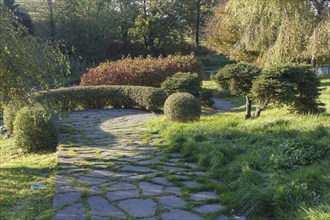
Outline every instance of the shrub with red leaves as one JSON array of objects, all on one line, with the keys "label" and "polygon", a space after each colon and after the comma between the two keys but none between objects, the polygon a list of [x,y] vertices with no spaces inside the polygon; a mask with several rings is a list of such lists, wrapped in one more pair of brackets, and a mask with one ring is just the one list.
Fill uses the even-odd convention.
[{"label": "shrub with red leaves", "polygon": [[143,86],[160,87],[160,84],[165,81],[167,77],[173,76],[176,72],[189,72],[201,74],[201,64],[192,56],[182,56],[177,55],[173,56],[154,58],[149,57],[145,59],[141,57],[137,58],[126,58],[113,62],[109,61],[101,64],[97,67],[91,69],[81,77],[81,86],[102,85],[134,85]]}]

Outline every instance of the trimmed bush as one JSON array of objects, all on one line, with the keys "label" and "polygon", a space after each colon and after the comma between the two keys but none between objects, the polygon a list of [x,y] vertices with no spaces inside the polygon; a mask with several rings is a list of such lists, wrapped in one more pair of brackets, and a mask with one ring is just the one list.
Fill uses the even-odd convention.
[{"label": "trimmed bush", "polygon": [[172,121],[182,122],[186,122],[195,121],[199,120],[201,113],[201,107],[197,99],[192,95],[188,93],[175,93],[171,95],[170,95],[166,101],[164,107],[164,113],[167,118]]},{"label": "trimmed bush", "polygon": [[23,103],[15,102],[9,102],[11,103],[7,103],[4,107],[3,116],[4,121],[4,125],[8,133],[11,134],[13,133],[13,123],[15,119],[17,113],[24,105]]},{"label": "trimmed bush", "polygon": [[128,85],[143,86],[160,87],[160,84],[166,80],[166,78],[171,76],[178,72],[194,72],[201,75],[201,64],[192,56],[170,56],[166,57],[154,58],[149,57],[145,59],[140,57],[134,59],[130,58],[126,58],[113,62],[107,62],[100,64],[100,66],[91,69],[81,77],[81,81],[80,85],[84,86],[101,85]]},{"label": "trimmed bush", "polygon": [[39,105],[30,106],[22,108],[17,114],[14,121],[14,128],[15,142],[17,146],[29,152],[35,152],[45,150],[55,150],[57,146],[59,136],[58,129],[55,116],[44,108],[42,105],[38,104]]},{"label": "trimmed bush", "polygon": [[45,92],[36,93],[36,101],[44,104],[59,112],[68,111],[72,111],[83,108],[84,109],[98,109],[110,106],[117,108],[136,108],[156,112],[162,110],[165,101],[167,97],[166,93],[160,89],[151,87],[135,86],[93,86],[89,87],[76,87],[56,89]]},{"label": "trimmed bush", "polygon": [[316,113],[323,110],[319,108],[322,104],[317,101],[320,94],[320,82],[312,69],[308,65],[302,64],[287,64],[264,70],[262,75],[257,78],[253,85],[252,91],[255,97],[263,103],[272,103],[280,107],[284,105],[288,106],[292,112],[301,113]]},{"label": "trimmed bush", "polygon": [[201,84],[201,80],[197,73],[191,73],[187,72],[185,73],[179,72],[170,77],[169,77],[161,84],[161,88],[169,95],[179,92],[184,92],[189,93],[195,96],[196,97],[198,97],[202,88]]}]

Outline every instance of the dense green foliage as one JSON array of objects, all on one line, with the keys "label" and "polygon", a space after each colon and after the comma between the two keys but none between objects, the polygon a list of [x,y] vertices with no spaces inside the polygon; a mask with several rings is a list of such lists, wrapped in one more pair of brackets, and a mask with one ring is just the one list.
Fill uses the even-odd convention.
[{"label": "dense green foliage", "polygon": [[185,73],[179,72],[170,77],[169,77],[161,84],[161,88],[169,95],[170,95],[177,92],[184,92],[189,93],[195,96],[195,97],[199,97],[202,88],[201,85],[201,80],[199,75],[195,73]]},{"label": "dense green foliage", "polygon": [[313,65],[329,57],[330,39],[329,33],[330,17],[330,5],[328,0],[292,0],[288,1],[278,0],[272,0],[268,1],[262,0],[232,0],[220,5],[219,5],[214,18],[209,25],[208,30],[208,39],[212,48],[236,60],[248,62],[255,62],[261,66],[268,66],[277,65],[289,62],[299,62],[307,60],[311,60]]},{"label": "dense green foliage", "polygon": [[252,97],[251,90],[254,80],[261,74],[261,70],[257,67],[253,65],[249,64],[241,63],[235,64],[230,64],[219,70],[217,74],[212,77],[212,78],[219,86],[223,91],[230,91],[231,94],[238,96],[246,96],[246,119],[251,118]]},{"label": "dense green foliage", "polygon": [[27,34],[26,29],[16,21],[13,12],[4,7],[0,3],[0,85],[0,90],[1,98],[5,101],[15,98],[21,98],[23,97],[36,86],[41,86],[45,88],[49,83],[53,83],[66,73],[66,59],[59,51],[47,43],[40,43],[33,37]]},{"label": "dense green foliage", "polygon": [[200,122],[186,124],[170,122],[163,117],[156,119],[148,124],[152,133],[158,132],[166,139],[168,150],[182,153],[188,161],[198,162],[200,167],[206,169],[211,176],[219,180],[216,190],[222,201],[227,207],[251,218],[296,219],[318,219],[318,217],[329,218],[328,210],[330,186],[330,176],[328,171],[330,167],[330,132],[330,120],[328,114],[296,116],[281,110],[273,109],[266,112],[256,120],[250,121],[243,120],[240,112],[234,113],[227,113],[202,117]]},{"label": "dense green foliage", "polygon": [[17,114],[17,112],[26,104],[22,104],[25,102],[10,102],[6,104],[4,108],[3,115],[4,121],[4,125],[9,134],[12,134],[13,132],[13,123]]},{"label": "dense green foliage", "polygon": [[194,96],[189,93],[179,92],[180,93],[175,93],[169,96],[166,101],[164,107],[164,113],[167,118],[171,121],[183,122],[187,122],[199,120],[201,113],[201,107],[198,101]]},{"label": "dense green foliage", "polygon": [[113,62],[106,62],[95,68],[91,69],[81,77],[81,86],[102,85],[132,85],[145,86],[160,87],[160,84],[168,77],[173,75],[178,72],[192,72],[201,74],[201,67],[199,62],[192,56],[177,56],[169,56],[165,58],[162,57],[156,58],[149,57],[145,59],[141,57],[133,59],[129,57]]},{"label": "dense green foliage", "polygon": [[129,54],[133,57],[149,54],[155,56],[172,54],[176,53],[189,54],[195,49],[193,42],[202,42],[204,35],[204,31],[205,23],[212,14],[213,6],[217,4],[217,0],[165,0],[161,1],[149,0],[117,0],[113,1],[95,0],[91,1],[81,0],[49,0],[45,1],[41,0],[20,0],[20,7],[25,8],[32,16],[33,23],[35,24],[35,33],[45,39],[49,39],[63,42],[63,49],[71,51],[73,47],[75,54],[91,61],[99,62],[108,59],[117,59]]},{"label": "dense green foliage", "polygon": [[319,112],[321,104],[317,101],[320,94],[320,89],[317,87],[320,86],[320,82],[312,69],[308,65],[298,64],[286,64],[284,65],[278,66],[264,70],[263,73],[253,84],[252,92],[257,99],[264,103],[272,103],[278,106],[286,105],[290,107],[290,110],[299,113],[312,113]]},{"label": "dense green foliage", "polygon": [[137,108],[152,111],[159,111],[162,109],[167,96],[161,89],[151,87],[131,86],[95,86],[93,87],[76,87],[57,89],[51,90],[47,92],[41,92],[37,93],[35,99],[36,101],[46,105],[59,112],[76,110],[80,108],[87,109],[102,108],[110,106],[117,108]]},{"label": "dense green foliage", "polygon": [[261,70],[257,67],[250,64],[240,63],[236,63],[238,64],[231,64],[226,66],[218,71],[219,72],[212,77],[212,78],[218,85],[222,90],[230,90],[231,94],[238,96],[251,96],[250,91],[252,87],[253,81],[255,78],[261,74]]},{"label": "dense green foliage", "polygon": [[57,146],[59,140],[59,136],[58,127],[56,120],[56,116],[47,110],[41,105],[35,105],[31,106],[28,106],[21,109],[17,112],[15,119],[13,123],[14,127],[14,131],[15,145],[25,151],[30,152],[37,152],[45,150],[55,150]]}]

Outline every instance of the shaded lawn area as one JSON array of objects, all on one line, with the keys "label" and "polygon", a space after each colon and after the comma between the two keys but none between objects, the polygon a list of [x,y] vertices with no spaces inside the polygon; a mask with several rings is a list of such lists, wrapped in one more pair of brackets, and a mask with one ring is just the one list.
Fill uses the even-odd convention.
[{"label": "shaded lawn area", "polygon": [[[196,162],[212,176],[218,180],[216,190],[222,203],[237,213],[255,218],[296,219],[330,219],[330,213],[330,113],[330,86],[323,90],[320,100],[326,104],[327,113],[317,115],[295,115],[283,109],[268,109],[262,113],[261,117],[255,120],[244,120],[244,99],[236,98],[230,98],[237,107],[237,112],[219,114],[211,116],[202,116],[201,121],[187,124],[169,122],[162,116],[148,123],[151,132],[161,134],[167,141],[166,149],[170,152],[174,151],[180,152],[189,160]],[[327,80],[322,80],[323,86],[327,85]]]},{"label": "shaded lawn area", "polygon": [[[53,215],[52,201],[54,194],[54,183],[56,154],[53,152],[48,152],[40,154],[26,154],[20,153],[14,146],[13,148],[12,140],[3,140],[0,135],[0,220],[13,219],[52,219]],[[40,183],[46,184],[46,187],[36,190],[31,189],[31,185],[35,184]]]}]

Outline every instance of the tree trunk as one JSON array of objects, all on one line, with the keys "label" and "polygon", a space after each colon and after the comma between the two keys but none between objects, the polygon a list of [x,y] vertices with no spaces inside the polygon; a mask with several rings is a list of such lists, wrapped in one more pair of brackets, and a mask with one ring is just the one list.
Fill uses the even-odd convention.
[{"label": "tree trunk", "polygon": [[255,111],[253,116],[254,118],[258,118],[261,114],[262,111],[266,109],[268,105],[268,101],[265,101],[262,106],[258,106],[256,109],[256,111]]},{"label": "tree trunk", "polygon": [[49,12],[49,16],[50,22],[49,20],[50,30],[50,38],[52,42],[54,42],[56,38],[56,29],[54,16],[53,7],[53,0],[47,0],[48,8]]},{"label": "tree trunk", "polygon": [[200,15],[201,5],[201,0],[197,0],[197,7],[196,22],[196,36],[195,40],[196,44],[196,47],[199,47],[199,43],[200,39],[199,40],[200,34],[199,36],[200,28],[200,19],[201,13]]},{"label": "tree trunk", "polygon": [[251,118],[251,112],[252,104],[252,100],[250,98],[246,96],[246,112],[245,119],[247,119]]}]

